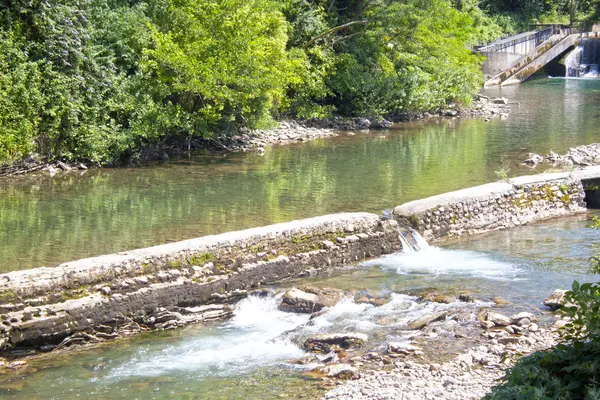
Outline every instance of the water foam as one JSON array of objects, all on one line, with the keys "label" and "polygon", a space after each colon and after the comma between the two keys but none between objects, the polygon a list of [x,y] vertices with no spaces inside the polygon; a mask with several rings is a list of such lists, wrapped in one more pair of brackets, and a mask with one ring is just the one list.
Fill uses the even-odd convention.
[{"label": "water foam", "polygon": [[303,324],[308,321],[309,316],[282,312],[277,309],[278,299],[271,297],[267,298],[249,297],[236,305],[234,317],[230,321],[212,329],[203,329],[200,336],[188,337],[183,341],[176,344],[167,344],[159,342],[141,347],[130,360],[111,369],[108,375],[108,379],[120,379],[132,377],[153,377],[179,372],[200,376],[208,376],[223,377],[243,374],[261,367],[280,364],[289,359],[300,357],[305,353],[288,340],[276,338],[282,333]]},{"label": "water foam", "polygon": [[406,253],[397,253],[364,263],[367,266],[378,266],[385,269],[394,270],[401,274],[428,275],[444,275],[448,274],[491,279],[515,279],[522,271],[513,264],[496,260],[486,254],[472,251],[454,250],[449,250],[433,247],[429,247],[422,251]]}]

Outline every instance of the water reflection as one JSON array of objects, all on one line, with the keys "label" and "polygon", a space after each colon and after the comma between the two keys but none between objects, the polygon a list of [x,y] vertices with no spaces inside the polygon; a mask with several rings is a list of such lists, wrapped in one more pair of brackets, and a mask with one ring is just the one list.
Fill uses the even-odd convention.
[{"label": "water reflection", "polygon": [[89,171],[84,175],[26,177],[0,180],[0,272],[44,265],[51,266],[75,259],[228,231],[341,211],[379,211],[407,201],[496,180],[495,170],[504,165],[511,167],[510,175],[529,173],[528,169],[520,165],[527,152],[564,151],[570,146],[597,141],[600,81],[541,80],[487,94],[504,95],[521,103],[508,120],[440,120],[402,124],[387,132],[372,132],[270,149],[263,157],[252,154],[202,154],[151,168]]}]

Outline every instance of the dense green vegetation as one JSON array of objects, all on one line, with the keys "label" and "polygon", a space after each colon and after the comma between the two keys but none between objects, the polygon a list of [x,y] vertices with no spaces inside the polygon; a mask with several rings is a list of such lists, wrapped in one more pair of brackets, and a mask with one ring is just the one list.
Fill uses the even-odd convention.
[{"label": "dense green vegetation", "polygon": [[321,118],[333,115],[379,117],[405,110],[432,110],[452,102],[468,103],[481,83],[480,58],[471,53],[470,46],[496,38],[515,26],[508,14],[517,10],[530,18],[550,12],[564,13],[565,9],[547,6],[551,0],[522,7],[522,2],[461,0],[98,0],[7,0],[0,5],[0,162],[14,161],[35,151],[48,159],[80,160],[98,164],[114,163],[131,158],[143,147],[251,128],[266,127],[279,117]]}]

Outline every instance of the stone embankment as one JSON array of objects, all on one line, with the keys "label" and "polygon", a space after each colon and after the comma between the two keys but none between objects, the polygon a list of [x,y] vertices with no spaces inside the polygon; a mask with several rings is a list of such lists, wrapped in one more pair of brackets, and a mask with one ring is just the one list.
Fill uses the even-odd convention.
[{"label": "stone embankment", "polygon": [[426,119],[434,117],[477,117],[489,119],[496,118],[508,118],[513,103],[505,98],[491,99],[485,96],[478,96],[471,107],[467,108],[452,104],[447,107],[429,112],[403,112],[388,116],[386,119],[350,118],[337,117],[329,119],[305,121],[281,121],[276,128],[268,130],[244,131],[237,135],[231,136],[223,135],[210,140],[205,144],[219,149],[231,151],[254,151],[262,154],[266,146],[276,144],[284,144],[304,142],[323,137],[337,136],[340,131],[371,130],[389,129],[395,122],[404,122],[414,120]]},{"label": "stone embankment", "polygon": [[401,250],[397,221],[383,220],[375,214],[357,213],[333,215],[206,237],[165,245],[65,263],[55,268],[41,268],[0,274],[0,347],[4,352],[24,348],[46,351],[75,344],[102,341],[150,329],[168,329],[191,323],[228,317],[231,313],[230,304],[242,298],[259,286],[293,277],[306,276],[330,267]]},{"label": "stone embankment", "polygon": [[410,226],[417,230],[428,240],[438,240],[482,233],[489,231],[510,228],[546,219],[575,214],[586,210],[585,191],[582,182],[586,176],[600,175],[600,168],[587,173],[583,172],[544,174],[514,178],[504,182],[497,182],[410,202],[395,208],[392,215],[404,225]]},{"label": "stone embankment", "polygon": [[[151,329],[171,329],[188,324],[225,318],[231,315],[231,304],[263,285],[282,281],[288,278],[312,275],[324,270],[402,250],[404,223],[418,230],[427,237],[439,240],[514,226],[584,211],[582,181],[600,178],[600,167],[592,167],[575,173],[550,174],[518,178],[434,197],[396,207],[392,218],[366,213],[338,214],[195,239],[66,263],[54,268],[40,268],[0,274],[0,351],[14,355],[28,354],[20,350],[49,351],[74,344],[103,341]],[[321,293],[305,293],[306,304],[318,297]],[[325,306],[317,302],[316,308]]]},{"label": "stone embankment", "polygon": [[546,164],[564,166],[586,167],[589,166],[600,165],[600,143],[592,143],[594,144],[580,146],[569,149],[566,154],[562,155],[552,152],[545,156],[546,157],[531,152],[528,159],[524,163],[532,167],[535,167],[540,164]]}]

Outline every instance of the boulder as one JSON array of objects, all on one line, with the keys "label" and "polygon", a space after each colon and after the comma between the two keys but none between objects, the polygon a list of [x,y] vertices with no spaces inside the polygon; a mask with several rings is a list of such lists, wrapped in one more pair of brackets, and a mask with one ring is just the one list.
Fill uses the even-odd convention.
[{"label": "boulder", "polygon": [[518,324],[520,325],[521,320],[526,319],[527,319],[531,322],[537,322],[537,319],[534,314],[526,312],[521,312],[510,317],[512,325],[513,324]]},{"label": "boulder", "polygon": [[486,321],[492,322],[496,326],[507,326],[511,325],[511,319],[504,315],[499,313],[489,312],[488,312],[485,317]]},{"label": "boulder", "polygon": [[440,312],[432,314],[425,316],[413,321],[408,324],[408,329],[415,330],[421,329],[429,324],[433,322],[442,320],[446,318],[448,312]]},{"label": "boulder", "polygon": [[548,307],[552,310],[557,310],[563,306],[566,302],[565,298],[566,290],[563,290],[557,289],[547,298],[543,301],[543,304]]},{"label": "boulder", "polygon": [[382,295],[378,296],[378,295],[374,296],[368,293],[359,293],[355,295],[355,303],[360,304],[369,304],[375,306],[380,306],[388,303],[392,300],[391,295]]},{"label": "boulder", "polygon": [[414,352],[423,350],[419,347],[408,343],[398,342],[389,342],[387,350],[388,354],[398,354],[407,355]]},{"label": "boulder", "polygon": [[354,349],[362,347],[368,339],[367,335],[360,333],[342,333],[338,334],[334,334],[320,335],[308,338],[303,345],[304,349],[313,352],[326,354],[338,349]]},{"label": "boulder", "polygon": [[357,369],[348,364],[333,364],[327,366],[319,367],[312,371],[315,374],[330,378],[334,378],[348,380],[354,378],[356,374]]},{"label": "boulder", "polygon": [[303,288],[292,288],[285,293],[279,306],[280,310],[288,312],[303,313],[311,313],[320,311],[324,308],[331,307],[335,305],[344,298],[344,294],[341,290],[326,288],[301,287]]}]

